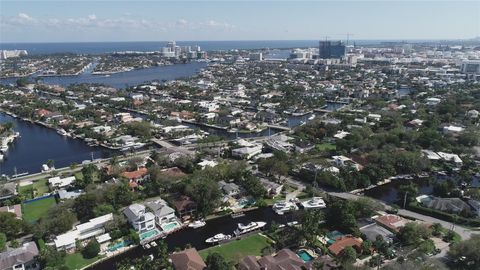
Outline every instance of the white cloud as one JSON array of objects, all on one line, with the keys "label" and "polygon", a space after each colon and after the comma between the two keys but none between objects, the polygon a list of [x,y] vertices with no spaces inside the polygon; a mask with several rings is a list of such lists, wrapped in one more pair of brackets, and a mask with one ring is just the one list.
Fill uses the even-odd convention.
[{"label": "white cloud", "polygon": [[173,22],[171,21],[163,22],[157,19],[137,18],[129,16],[124,16],[116,18],[100,18],[93,14],[88,15],[84,17],[58,18],[34,18],[25,13],[20,13],[16,16],[0,16],[0,26],[4,27],[8,26],[9,29],[24,28],[34,28],[40,30],[40,28],[50,29],[51,28],[58,30],[65,29],[66,31],[87,30],[97,29],[100,30],[117,29],[126,30],[145,30],[155,32],[161,31],[164,32],[182,30],[186,31],[191,30],[221,30],[234,28],[234,26],[224,22],[217,21],[212,19],[201,22],[192,22],[185,19],[181,18]]}]

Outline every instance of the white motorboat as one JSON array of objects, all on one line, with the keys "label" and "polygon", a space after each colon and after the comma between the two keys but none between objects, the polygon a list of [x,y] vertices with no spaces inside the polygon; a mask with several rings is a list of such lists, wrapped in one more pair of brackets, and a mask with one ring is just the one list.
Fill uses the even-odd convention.
[{"label": "white motorboat", "polygon": [[302,202],[302,206],[306,209],[324,208],[326,208],[326,205],[324,201],[321,197],[313,197],[312,199]]},{"label": "white motorboat", "polygon": [[194,221],[189,224],[188,223],[188,227],[196,229],[197,228],[198,228],[202,227],[206,225],[206,222],[202,220],[198,220]]},{"label": "white motorboat", "polygon": [[3,161],[4,157],[4,155],[2,154],[0,154],[0,161]]},{"label": "white motorboat", "polygon": [[205,240],[207,241],[204,242],[209,243],[217,243],[221,241],[227,240],[232,238],[232,236],[230,235],[226,235],[222,233],[218,234],[216,234],[216,235]]},{"label": "white motorboat", "polygon": [[272,208],[275,212],[276,214],[281,215],[282,215],[287,212],[292,211],[298,210],[298,206],[295,203],[291,202],[284,201],[282,202],[278,202],[273,205]]},{"label": "white motorboat", "polygon": [[236,236],[243,234],[260,229],[262,229],[266,224],[266,222],[251,222],[247,224],[240,223],[239,222],[238,227],[234,232]]},{"label": "white motorboat", "polygon": [[309,117],[308,116],[308,120],[313,120],[316,116],[317,115],[313,114]]},{"label": "white motorboat", "polygon": [[57,130],[57,132],[58,134],[63,136],[67,136],[69,134],[63,129],[61,128]]}]

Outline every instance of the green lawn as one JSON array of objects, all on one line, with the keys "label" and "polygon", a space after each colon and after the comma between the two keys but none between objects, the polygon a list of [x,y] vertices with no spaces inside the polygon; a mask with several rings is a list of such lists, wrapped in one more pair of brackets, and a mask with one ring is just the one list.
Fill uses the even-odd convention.
[{"label": "green lawn", "polygon": [[23,217],[24,220],[31,223],[35,222],[47,213],[51,206],[55,205],[56,201],[54,197],[50,197],[48,198],[29,203],[25,204],[26,203],[22,203],[22,207]]},{"label": "green lawn", "polygon": [[82,254],[78,253],[73,253],[75,254],[70,254],[66,255],[65,260],[65,266],[72,270],[79,269],[80,269],[102,258],[102,256],[98,256],[94,258],[90,259],[87,259],[83,258]]},{"label": "green lawn", "polygon": [[21,186],[18,187],[18,191],[19,195],[23,196],[26,200],[34,198],[33,197],[33,184],[29,184],[31,185]]},{"label": "green lawn", "polygon": [[204,260],[211,253],[216,252],[223,256],[226,260],[235,262],[236,263],[245,256],[249,255],[260,256],[262,251],[265,247],[269,247],[271,240],[261,235],[257,234],[245,238],[240,240],[234,241],[221,245],[202,250],[199,253]]},{"label": "green lawn", "polygon": [[49,189],[47,179],[44,179],[37,181],[33,183],[33,188],[36,193],[35,197],[39,197],[43,195],[44,194],[49,192]]},{"label": "green lawn", "polygon": [[20,195],[24,196],[24,198],[28,200],[33,198],[42,196],[44,194],[49,192],[49,189],[47,183],[47,179],[41,179],[43,180],[36,181],[29,185],[24,186],[20,186],[18,187],[18,191]]},{"label": "green lawn", "polygon": [[336,145],[334,144],[328,143],[324,143],[322,144],[318,144],[314,147],[318,150],[321,151],[329,151],[336,150]]}]

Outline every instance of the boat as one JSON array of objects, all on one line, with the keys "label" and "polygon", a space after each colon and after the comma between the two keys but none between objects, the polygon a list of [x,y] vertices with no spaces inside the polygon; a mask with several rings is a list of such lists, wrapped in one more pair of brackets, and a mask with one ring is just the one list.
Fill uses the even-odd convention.
[{"label": "boat", "polygon": [[232,238],[232,236],[227,234],[227,235],[220,233],[221,234],[216,234],[216,235],[205,240],[207,241],[204,242],[209,243],[217,243],[223,241],[228,240]]},{"label": "boat", "polygon": [[202,227],[206,225],[206,222],[202,220],[198,220],[194,221],[189,224],[188,223],[188,227],[196,229]]},{"label": "boat", "polygon": [[3,161],[4,157],[4,155],[2,154],[0,154],[0,161]]},{"label": "boat", "polygon": [[288,222],[287,225],[291,227],[296,225],[300,223],[297,221],[291,221],[293,222]]},{"label": "boat", "polygon": [[231,216],[233,218],[237,218],[245,216],[245,213],[241,212],[236,212],[238,213],[232,213]]},{"label": "boat", "polygon": [[145,249],[150,249],[151,247],[148,243],[143,246]]},{"label": "boat", "polygon": [[293,202],[281,201],[283,202],[278,202],[273,205],[272,208],[276,214],[281,215],[282,215],[287,212],[292,211],[298,210],[298,206],[294,203]]},{"label": "boat", "polygon": [[158,244],[154,241],[149,244],[153,247],[156,247],[157,245]]},{"label": "boat", "polygon": [[266,222],[251,222],[247,224],[240,223],[239,222],[238,227],[234,232],[236,236],[243,234],[257,230],[262,229],[266,224]]},{"label": "boat", "polygon": [[308,116],[308,120],[310,120],[310,121],[314,119],[316,116],[317,115],[313,114],[309,117]]},{"label": "boat", "polygon": [[321,197],[313,197],[312,199],[302,202],[302,206],[306,209],[307,209],[326,208],[326,205],[324,201]]},{"label": "boat", "polygon": [[69,134],[63,129],[58,129],[57,132],[58,134],[63,136],[67,136]]}]

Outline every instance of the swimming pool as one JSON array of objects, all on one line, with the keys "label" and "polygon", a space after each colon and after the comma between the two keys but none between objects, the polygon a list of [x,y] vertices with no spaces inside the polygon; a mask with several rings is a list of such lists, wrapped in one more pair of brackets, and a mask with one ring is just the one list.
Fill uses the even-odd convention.
[{"label": "swimming pool", "polygon": [[128,241],[121,241],[121,242],[108,246],[107,250],[111,252],[116,251],[118,249],[129,245],[131,243]]},{"label": "swimming pool", "polygon": [[297,252],[297,255],[305,262],[309,262],[314,259],[313,258],[308,252],[304,250],[301,250]]},{"label": "swimming pool", "polygon": [[151,238],[161,233],[160,232],[158,229],[153,229],[155,230],[151,230],[143,233],[139,235],[141,241],[142,241],[146,239]]},{"label": "swimming pool", "polygon": [[166,232],[172,231],[173,230],[178,226],[180,225],[176,222],[172,222],[161,226],[162,230]]}]

